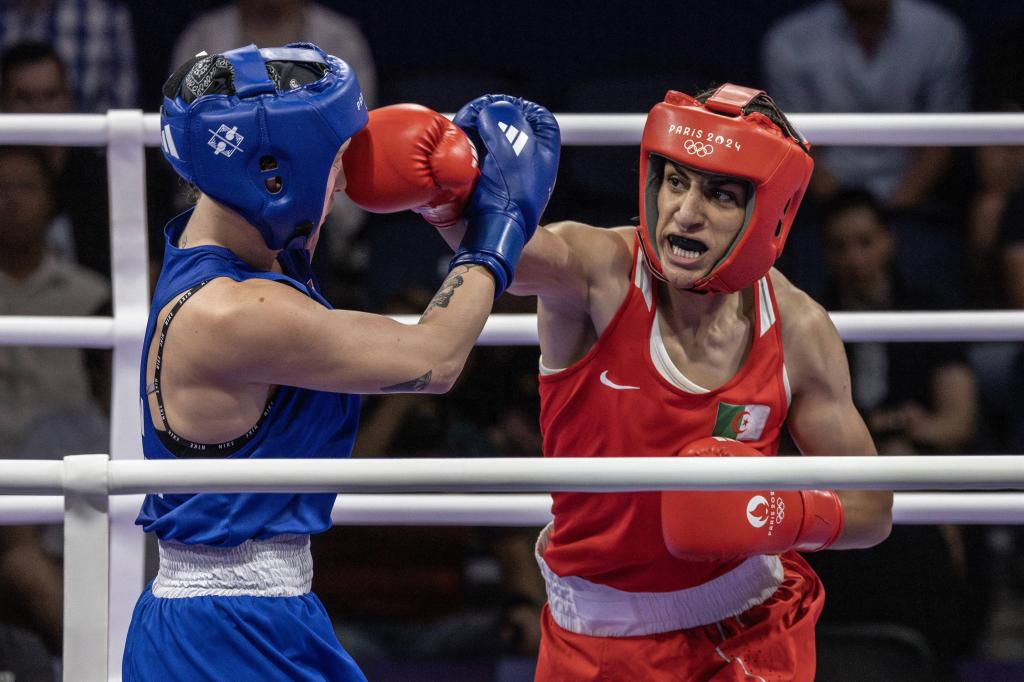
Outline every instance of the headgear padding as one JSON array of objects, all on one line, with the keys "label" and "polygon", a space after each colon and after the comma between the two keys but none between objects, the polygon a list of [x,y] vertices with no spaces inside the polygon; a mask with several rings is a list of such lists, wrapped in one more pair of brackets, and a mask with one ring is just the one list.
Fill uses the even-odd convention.
[{"label": "headgear padding", "polygon": [[162,151],[177,173],[207,195],[238,213],[258,229],[269,249],[302,249],[319,226],[328,193],[327,185],[335,156],[343,143],[367,124],[367,110],[356,76],[347,64],[310,43],[294,43],[282,48],[258,49],[254,44],[215,56],[200,56],[180,68],[165,85],[161,117]]},{"label": "headgear padding", "polygon": [[[653,155],[704,173],[734,177],[750,182],[754,191],[748,200],[746,220],[730,247],[709,272],[694,283],[692,289],[705,292],[732,292],[744,289],[766,274],[779,256],[811,176],[813,164],[805,143],[770,99],[761,91],[726,83],[703,103],[683,93],[672,91],[648,113],[641,143],[640,176],[640,224],[638,228],[646,258],[653,272],[663,278],[657,250],[655,232],[658,224],[657,195],[662,179],[651,159]],[[759,101],[777,112],[786,129],[782,129],[764,114],[757,112],[743,113],[743,109],[760,96]]]}]

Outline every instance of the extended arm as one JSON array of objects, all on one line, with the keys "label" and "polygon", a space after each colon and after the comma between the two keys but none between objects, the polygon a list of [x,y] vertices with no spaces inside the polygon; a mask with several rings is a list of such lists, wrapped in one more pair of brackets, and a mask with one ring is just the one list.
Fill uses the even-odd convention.
[{"label": "extended arm", "polygon": [[[563,222],[539,227],[523,250],[514,280],[508,290],[511,294],[523,296],[539,296],[548,302],[563,301],[567,304],[574,303],[575,307],[583,308],[587,299],[588,285],[590,273],[587,266],[592,246],[588,248],[588,242],[592,239],[600,239],[598,229],[577,223]],[[439,233],[453,250],[457,249],[466,227],[462,224],[446,229],[439,229]]]},{"label": "extended arm", "polygon": [[[176,325],[181,325],[178,338],[188,338],[190,329],[210,332],[193,337],[217,342],[186,344],[192,365],[228,383],[240,381],[272,385],[289,385],[328,391],[358,393],[420,392],[439,393],[448,391],[457,378],[491,309],[495,281],[484,267],[463,265],[451,272],[416,325],[404,325],[385,316],[347,310],[328,310],[289,286],[258,280],[237,283],[219,280],[209,284],[210,305],[183,308]],[[204,289],[196,298],[208,294]]]},{"label": "extended arm", "polygon": [[[463,132],[434,111],[410,105],[387,107],[371,114],[368,126],[356,136],[343,157],[350,195],[360,206],[383,212],[414,208],[438,226],[458,220],[448,207],[470,205],[469,225],[446,279],[416,326],[403,325],[383,316],[350,311],[327,311],[295,290],[273,282],[215,282],[196,296],[210,299],[192,322],[197,330],[214,328],[215,334],[196,334],[196,338],[217,339],[194,352],[193,365],[225,382],[283,385],[354,393],[445,392],[453,385],[489,313],[494,297],[510,282],[523,245],[529,240],[553,186],[558,160],[558,127],[550,113],[537,105],[513,99],[488,97],[475,100],[460,113],[479,148],[481,175],[474,185],[476,153]],[[526,143],[513,148],[503,130],[520,130]]]},{"label": "extended arm", "polygon": [[[788,422],[790,434],[804,455],[876,455],[876,450],[867,428],[852,401],[849,368],[841,340],[827,313],[809,298],[773,272],[782,309],[784,350],[793,395]],[[833,548],[840,549],[869,547],[884,541],[891,529],[892,492],[886,491],[845,491],[838,491],[845,515],[845,528]]]}]

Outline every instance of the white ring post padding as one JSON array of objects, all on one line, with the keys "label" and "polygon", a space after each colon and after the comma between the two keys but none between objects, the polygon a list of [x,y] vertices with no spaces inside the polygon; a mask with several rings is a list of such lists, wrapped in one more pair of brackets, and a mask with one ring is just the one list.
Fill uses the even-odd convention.
[{"label": "white ring post padding", "polygon": [[[110,111],[107,116],[110,137],[107,152],[109,187],[118,187],[119,191],[110,193],[110,231],[113,302],[113,358],[110,455],[115,460],[140,459],[139,362],[149,309],[149,268],[146,205],[140,198],[145,197],[144,117],[141,111]],[[110,621],[109,656],[111,664],[119,667],[134,604],[144,585],[144,536],[134,524],[141,499],[114,498],[111,502],[109,610]]]},{"label": "white ring post padding", "polygon": [[[813,145],[939,146],[1012,145],[1024,144],[1024,114],[1011,113],[911,114],[812,113],[792,113],[787,117]],[[105,144],[108,140],[104,116],[85,114],[49,115],[1,114],[0,119],[0,144],[51,144],[88,146]],[[555,114],[561,129],[561,143],[571,146],[629,146],[639,144],[646,113],[624,113],[608,114],[584,113],[580,114]],[[144,121],[144,144],[154,147],[160,145],[159,114],[146,114]]]},{"label": "white ring post padding", "polygon": [[670,458],[660,457],[403,459],[395,460],[361,459],[332,460],[322,459],[164,460],[110,461],[110,490],[112,494],[157,492],[168,493],[190,493],[200,491],[241,492],[508,492],[681,490],[840,489],[909,490],[1024,490],[1024,457],[1003,455],[960,455],[939,457],[899,456],[874,457],[840,456],[736,458]]},{"label": "white ring post padding", "polygon": [[75,455],[64,458],[64,566],[64,599],[63,666],[66,680],[107,681],[108,661],[109,556],[110,526],[108,487],[108,457],[104,455]]}]

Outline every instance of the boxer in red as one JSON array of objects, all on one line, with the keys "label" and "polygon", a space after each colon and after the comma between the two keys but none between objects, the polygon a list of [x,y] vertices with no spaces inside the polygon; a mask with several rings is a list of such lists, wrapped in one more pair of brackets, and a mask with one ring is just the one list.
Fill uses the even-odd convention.
[{"label": "boxer in red", "polygon": [[[784,425],[804,455],[875,455],[873,442],[851,399],[849,373],[842,343],[826,312],[773,268],[814,168],[805,142],[765,93],[729,84],[695,97],[671,91],[648,115],[640,149],[640,226],[605,229],[568,221],[540,228],[524,250],[509,292],[539,297],[541,423],[545,456],[775,456]],[[869,547],[885,539],[891,527],[891,493],[876,491],[802,491],[781,493],[768,491],[599,494],[553,494],[554,523],[541,534],[536,555],[548,587],[537,680],[813,680],[815,665],[814,626],[823,606],[823,587],[797,551]],[[451,245],[459,244],[461,227],[441,230]]]},{"label": "boxer in red", "polygon": [[[640,226],[603,229],[569,221],[540,228],[523,250],[508,292],[539,297],[541,423],[545,456],[768,456],[776,454],[784,424],[803,454],[875,454],[873,442],[851,399],[849,374],[842,344],[825,311],[773,269],[814,168],[805,142],[764,92],[726,84],[694,98],[673,91],[649,113],[640,149]],[[891,528],[891,493],[873,491],[762,491],[554,495],[554,523],[542,533],[536,552],[550,598],[543,615],[537,680],[813,680],[815,665],[814,626],[823,606],[824,588],[797,552],[866,547],[882,542]],[[349,182],[349,196],[383,210],[415,209],[436,226],[458,253],[465,249],[464,196],[435,172],[428,178],[387,171],[391,164],[378,163],[368,193]],[[401,107],[380,110],[369,127],[390,133],[355,140],[345,160],[388,157],[396,132],[424,113]],[[473,101],[455,116],[456,127],[472,117],[492,96]],[[509,128],[504,136],[513,149],[530,145],[530,136]]]}]

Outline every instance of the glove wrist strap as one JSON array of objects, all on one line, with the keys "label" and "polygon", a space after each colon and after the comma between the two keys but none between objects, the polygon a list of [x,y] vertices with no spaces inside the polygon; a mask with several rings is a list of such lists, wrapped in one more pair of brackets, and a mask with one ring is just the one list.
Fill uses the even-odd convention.
[{"label": "glove wrist strap", "polygon": [[495,299],[502,294],[512,281],[515,269],[525,244],[525,237],[519,220],[510,215],[495,213],[473,216],[470,220],[466,233],[458,250],[449,265],[449,271],[456,266],[470,263],[481,264],[490,269],[496,280]]},{"label": "glove wrist strap", "polygon": [[800,492],[804,507],[801,528],[794,544],[794,549],[807,552],[819,551],[827,548],[836,542],[841,534],[844,526],[844,512],[837,494],[833,491],[821,491],[813,490]]}]

